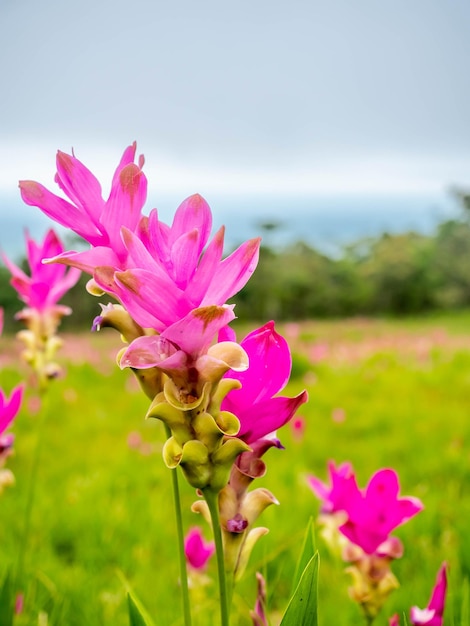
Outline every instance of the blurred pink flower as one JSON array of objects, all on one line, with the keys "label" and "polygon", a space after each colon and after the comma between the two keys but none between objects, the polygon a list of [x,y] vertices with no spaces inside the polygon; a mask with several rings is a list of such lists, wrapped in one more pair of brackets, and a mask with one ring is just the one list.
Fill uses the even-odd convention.
[{"label": "blurred pink flower", "polygon": [[10,453],[14,441],[14,437],[12,434],[6,433],[6,431],[13,421],[19,412],[23,396],[24,385],[19,385],[13,389],[9,399],[1,388],[0,390],[0,466],[2,466],[6,458]]},{"label": "blurred pink flower", "polygon": [[345,421],[346,417],[346,413],[344,409],[339,407],[332,409],[332,415],[331,413],[332,420],[336,423],[341,423]]},{"label": "blurred pink flower", "polygon": [[[232,378],[241,382],[242,388],[230,391],[222,403],[221,408],[235,414],[239,419],[241,426],[237,436],[249,444],[263,439],[291,420],[299,406],[307,401],[309,395],[304,391],[292,398],[276,396],[288,382],[291,370],[291,357],[289,347],[284,338],[274,330],[274,323],[272,321],[248,334],[240,344],[249,357],[249,368],[242,372],[228,371],[224,378]],[[274,439],[270,445],[277,445]]]},{"label": "blurred pink flower", "polygon": [[435,586],[434,586],[428,606],[424,610],[414,606],[410,611],[410,623],[414,626],[442,626],[443,622],[443,617],[447,587],[447,564],[443,563],[437,574]]},{"label": "blurred pink flower", "polygon": [[199,527],[192,527],[188,532],[185,538],[184,547],[186,558],[189,565],[196,570],[204,570],[207,566],[209,560],[215,551],[215,546],[213,541],[205,542],[201,531]]},{"label": "blurred pink flower", "polygon": [[374,474],[364,492],[352,493],[344,508],[348,516],[347,520],[339,529],[350,541],[363,549],[366,554],[372,554],[388,539],[391,532],[398,526],[404,523],[423,509],[423,505],[419,499],[410,497],[404,498],[398,498],[399,488],[398,475],[391,469],[382,469]]},{"label": "blurred pink flower", "polygon": [[70,288],[75,285],[80,276],[80,270],[73,268],[67,271],[65,267],[58,265],[48,265],[41,263],[44,258],[60,254],[63,250],[62,242],[51,228],[47,233],[42,243],[38,244],[26,233],[27,255],[27,260],[30,270],[30,277],[4,254],[3,259],[12,275],[11,283],[28,308],[16,315],[19,319],[28,315],[28,311],[34,310],[43,315],[49,314],[62,316],[70,313],[70,309],[56,304]]},{"label": "blurred pink flower", "polygon": [[314,475],[308,475],[307,480],[308,484],[314,493],[322,502],[321,508],[322,512],[330,514],[345,510],[351,501],[360,497],[360,492],[357,486],[356,479],[351,463],[343,463],[337,468],[333,461],[329,461],[328,464],[331,486],[324,483]]},{"label": "blurred pink flower", "polygon": [[264,577],[258,572],[256,573],[257,583],[257,596],[254,609],[250,611],[250,615],[253,622],[253,626],[268,626],[268,622],[265,609],[266,605],[266,583]]},{"label": "blurred pink flower", "polygon": [[290,422],[293,437],[296,441],[300,442],[303,438],[305,434],[306,424],[306,419],[302,416],[298,416],[293,418]]}]

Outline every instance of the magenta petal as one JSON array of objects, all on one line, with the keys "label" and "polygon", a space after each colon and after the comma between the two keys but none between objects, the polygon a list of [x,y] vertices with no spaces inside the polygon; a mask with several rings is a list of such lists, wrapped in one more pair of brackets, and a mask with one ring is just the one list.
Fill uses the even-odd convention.
[{"label": "magenta petal", "polygon": [[444,611],[446,591],[447,589],[447,564],[444,562],[438,572],[434,589],[433,589],[431,597],[428,608],[435,610],[441,617]]},{"label": "magenta petal", "polygon": [[52,283],[52,287],[50,290],[50,295],[49,295],[51,302],[58,302],[66,292],[68,292],[78,281],[81,275],[81,271],[77,268],[71,268],[64,276],[61,280],[55,283],[56,284]]},{"label": "magenta petal", "polygon": [[209,237],[212,226],[212,216],[209,206],[202,196],[198,194],[194,194],[183,201],[176,211],[170,233],[169,245],[172,246],[179,237],[192,230],[196,229],[200,232],[199,245],[197,252],[197,256],[199,256]]},{"label": "magenta petal", "polygon": [[[60,187],[72,201],[76,205],[83,208],[93,224],[98,228],[99,224],[99,216],[104,205],[101,188],[100,184],[94,175],[75,157],[62,152],[58,151],[56,160],[57,170],[56,181]],[[54,256],[58,253],[53,253],[48,256]]]},{"label": "magenta petal", "polygon": [[101,222],[105,228],[109,236],[113,249],[119,254],[123,248],[123,244],[120,237],[121,227],[126,226],[129,230],[134,231],[138,225],[141,215],[142,208],[145,203],[147,191],[147,179],[137,165],[131,163],[123,168],[120,172],[116,182],[113,186],[111,190],[110,196],[103,209],[101,216]]},{"label": "magenta petal", "polygon": [[273,432],[288,422],[293,416],[299,406],[306,402],[308,398],[308,394],[304,391],[293,398],[282,397],[278,397],[263,401],[256,405],[239,413],[235,413],[240,421],[240,430],[237,436],[249,444],[256,441]]},{"label": "magenta petal", "polygon": [[317,498],[323,502],[327,502],[330,492],[330,487],[325,483],[313,475],[307,475],[307,483]]},{"label": "magenta petal", "polygon": [[381,533],[368,528],[357,525],[348,520],[346,523],[339,527],[340,532],[353,543],[363,549],[366,554],[373,554],[377,549],[388,537],[388,533]]},{"label": "magenta petal", "polygon": [[112,187],[117,183],[121,170],[127,165],[134,162],[137,145],[135,141],[130,145],[124,151],[120,161],[114,173],[112,183]]},{"label": "magenta petal", "polygon": [[225,229],[222,226],[210,242],[200,260],[197,270],[194,274],[187,291],[189,297],[194,306],[198,306],[202,302],[205,295],[214,276],[222,257],[223,251]]},{"label": "magenta petal", "polygon": [[121,369],[128,367],[139,369],[146,369],[158,366],[169,357],[177,351],[167,340],[158,335],[153,335],[149,336],[142,336],[134,339],[121,357],[120,362]]},{"label": "magenta petal", "polygon": [[119,260],[115,253],[110,248],[102,246],[97,246],[82,252],[77,252],[73,251],[65,252],[56,257],[46,259],[47,263],[61,263],[70,267],[74,267],[91,275],[95,272],[96,268],[104,266],[115,267],[119,267]]},{"label": "magenta petal", "polygon": [[185,538],[184,545],[185,556],[189,564],[195,569],[201,570],[205,568],[209,559],[215,553],[215,546],[213,542],[205,542],[201,531],[197,526],[189,530]]},{"label": "magenta petal", "polygon": [[[162,273],[161,275],[142,269],[135,269],[115,273],[115,280],[120,289],[119,296],[123,304],[138,323],[142,325],[138,318],[134,315],[138,310],[143,309],[167,326],[172,324],[187,314],[189,308],[183,293],[174,284],[169,277]],[[137,304],[138,309],[134,309],[133,303]]]},{"label": "magenta petal", "polygon": [[266,398],[270,398],[281,391],[289,379],[291,368],[291,357],[289,347],[285,339],[274,330],[274,322],[271,321],[262,327],[250,333],[241,343],[249,358],[249,367],[246,371],[238,373],[231,372],[227,375],[238,380],[243,384],[241,389],[232,391],[230,395],[231,401],[241,408],[252,405]]},{"label": "magenta petal", "polygon": [[93,245],[99,245],[102,239],[102,235],[93,224],[88,216],[83,213],[72,204],[48,191],[44,186],[32,181],[20,181],[20,188],[22,199],[26,204],[40,208],[45,214],[63,226],[70,228]]},{"label": "magenta petal", "polygon": [[215,303],[220,304],[225,302],[239,291],[246,283],[255,269],[258,262],[260,239],[258,238],[247,241],[243,244],[228,257],[221,262],[214,275],[209,288],[202,302],[203,306]]},{"label": "magenta petal", "polygon": [[180,289],[185,290],[189,281],[196,270],[200,253],[199,250],[200,235],[199,230],[195,229],[180,236],[174,243],[171,249],[171,254],[170,258],[173,268],[173,277],[177,285]]},{"label": "magenta petal", "polygon": [[21,405],[24,388],[22,384],[13,389],[9,399],[6,396],[0,388],[0,434],[2,434],[8,427],[14,419],[19,411]]},{"label": "magenta petal", "polygon": [[182,319],[178,321],[164,331],[161,335],[176,345],[187,354],[195,358],[200,354],[204,353],[218,333],[219,329],[231,322],[235,317],[232,306],[219,306],[203,307],[192,310]]}]

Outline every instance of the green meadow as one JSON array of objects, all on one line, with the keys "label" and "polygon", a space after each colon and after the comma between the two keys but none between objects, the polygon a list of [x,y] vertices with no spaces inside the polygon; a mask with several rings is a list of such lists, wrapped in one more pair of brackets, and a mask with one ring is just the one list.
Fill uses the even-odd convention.
[{"label": "green meadow", "polygon": [[[450,576],[445,625],[468,624],[468,582],[470,564],[470,312],[399,320],[358,319],[278,325],[293,350],[293,372],[286,396],[308,389],[310,401],[299,410],[306,429],[299,435],[288,425],[279,434],[286,450],[271,449],[265,457],[268,473],[256,484],[272,491],[281,503],[266,510],[257,522],[271,530],[256,546],[244,578],[234,591],[233,626],[249,626],[256,590],[255,572],[261,571],[267,580],[270,617],[275,626],[287,603],[305,528],[310,517],[317,518],[320,505],[305,483],[310,472],[326,480],[326,461],[352,461],[362,488],[374,472],[383,467],[395,468],[400,478],[402,495],[419,496],[426,509],[396,531],[405,546],[404,556],[392,565],[401,586],[391,595],[376,623],[386,625],[393,612],[408,613],[411,605],[426,607],[439,565],[447,560]],[[7,462],[17,481],[1,495],[0,576],[6,576],[22,559],[24,574],[18,590],[24,593],[24,611],[15,618],[15,626],[128,626],[126,594],[130,588],[158,626],[182,625],[170,477],[160,455],[165,436],[160,422],[143,420],[149,403],[128,371],[119,371],[114,358],[121,346],[118,334],[107,330],[97,334],[66,335],[59,356],[65,375],[52,382],[40,408],[34,387],[28,385],[26,399],[14,425],[15,455]],[[317,545],[320,554],[319,623],[323,626],[349,626],[364,623],[357,607],[348,597],[349,578],[342,562],[330,554],[318,532]],[[8,391],[21,380],[29,381],[30,373],[20,359],[21,347],[13,337],[0,338],[0,385]],[[195,626],[217,623],[218,607],[215,562],[210,563],[204,589],[193,588]],[[181,480],[185,527],[201,525],[208,540],[211,531],[190,508],[198,495]],[[32,504],[29,526],[24,527],[29,498]],[[247,328],[240,328],[239,340]]]}]

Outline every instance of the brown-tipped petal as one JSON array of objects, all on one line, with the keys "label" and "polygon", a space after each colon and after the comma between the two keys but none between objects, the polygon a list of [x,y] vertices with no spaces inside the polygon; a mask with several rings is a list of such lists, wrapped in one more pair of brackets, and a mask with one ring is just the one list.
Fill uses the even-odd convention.
[{"label": "brown-tipped petal", "polygon": [[270,491],[264,488],[258,488],[247,493],[243,500],[240,512],[243,517],[247,519],[250,526],[254,523],[261,513],[269,506],[273,504],[279,505],[279,501],[275,497]]}]

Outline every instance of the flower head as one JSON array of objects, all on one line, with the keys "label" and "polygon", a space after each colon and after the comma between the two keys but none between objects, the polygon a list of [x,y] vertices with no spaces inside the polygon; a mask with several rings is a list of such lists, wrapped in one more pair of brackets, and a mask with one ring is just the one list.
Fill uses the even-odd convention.
[{"label": "flower head", "polygon": [[442,626],[443,622],[443,616],[445,605],[445,600],[447,588],[447,564],[444,562],[438,572],[435,583],[428,606],[424,610],[417,607],[412,607],[410,613],[410,623],[415,626]]},{"label": "flower head", "polygon": [[375,473],[364,491],[357,493],[352,492],[351,498],[343,505],[349,519],[338,529],[352,542],[362,548],[366,554],[373,554],[388,539],[390,534],[395,528],[408,520],[422,510],[423,506],[419,499],[410,497],[398,498],[399,488],[398,475],[391,469],[382,469]]},{"label": "flower head", "polygon": [[140,326],[161,332],[196,308],[223,304],[244,286],[257,265],[260,240],[255,238],[243,244],[228,257],[222,260],[224,236],[222,227],[209,243],[212,220],[210,207],[198,193],[189,197],[178,207],[171,227],[160,221],[155,208],[148,217],[141,214],[146,199],[147,181],[142,171],[144,160],[140,156],[138,164],[134,163],[136,143],[126,149],[115,172],[109,197],[106,202],[102,197],[100,184],[91,172],[73,155],[58,152],[56,181],[70,201],[57,196],[38,183],[30,181],[21,181],[20,187],[23,199],[27,204],[36,206],[59,223],[70,228],[91,244],[91,250],[51,254],[49,260],[76,267],[94,276],[92,290],[110,293],[116,297]]},{"label": "flower head", "polygon": [[185,556],[190,567],[196,570],[202,570],[206,569],[209,560],[215,551],[215,546],[213,541],[205,542],[202,532],[199,527],[193,527],[188,532],[185,538],[184,545]]},{"label": "flower head", "polygon": [[[80,276],[80,271],[75,268],[68,269],[60,265],[47,265],[42,262],[45,258],[58,255],[64,250],[63,246],[55,232],[50,229],[41,243],[36,243],[26,232],[27,260],[30,270],[30,275],[28,275],[4,254],[3,259],[11,273],[11,283],[17,292],[20,298],[27,306],[29,310],[34,310],[42,314],[63,315],[71,311],[66,307],[61,307],[56,304],[69,289],[75,285]],[[25,317],[24,312],[18,317]]]}]

